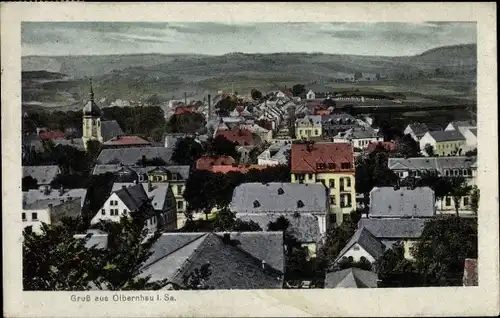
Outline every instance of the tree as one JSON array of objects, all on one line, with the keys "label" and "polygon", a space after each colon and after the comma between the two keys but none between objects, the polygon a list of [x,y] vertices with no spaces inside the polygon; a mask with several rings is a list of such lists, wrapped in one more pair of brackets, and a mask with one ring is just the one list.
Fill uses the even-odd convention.
[{"label": "tree", "polygon": [[357,228],[356,223],[352,222],[350,218],[342,222],[341,226],[334,226],[327,230],[325,241],[323,245],[319,248],[318,253],[318,257],[321,263],[321,268],[326,271],[332,268],[334,262],[338,257],[340,252],[345,246],[354,234]]},{"label": "tree", "polygon": [[461,286],[464,267],[464,260],[467,258],[477,258],[478,254],[477,229],[477,219],[473,218],[462,218],[446,216],[434,218],[426,222],[423,231],[419,240],[411,250],[416,262],[416,270],[424,277],[423,286]]},{"label": "tree", "polygon": [[354,79],[357,80],[363,77],[363,74],[360,72],[355,72],[354,75]]},{"label": "tree", "polygon": [[212,138],[207,142],[206,149],[206,153],[211,156],[232,156],[235,160],[239,158],[239,154],[236,149],[236,143],[230,141],[223,136],[219,135],[214,138]]},{"label": "tree", "polygon": [[256,100],[260,100],[262,97],[262,93],[259,91],[255,89],[252,89],[251,91],[251,95],[252,99]]},{"label": "tree", "polygon": [[464,155],[468,157],[476,157],[477,155],[477,148],[475,148],[475,149],[467,151]]},{"label": "tree", "polygon": [[323,100],[322,104],[327,107],[335,107],[336,105],[335,101],[329,98],[324,100]]},{"label": "tree", "polygon": [[199,113],[195,112],[187,112],[185,113],[172,115],[168,120],[166,129],[168,133],[195,133],[204,127],[206,123],[203,115]]},{"label": "tree", "polygon": [[146,101],[150,106],[159,106],[161,103],[161,99],[158,94],[154,94],[150,96],[149,96]]},{"label": "tree", "polygon": [[237,219],[234,213],[233,213],[226,207],[217,212],[214,222],[214,230],[220,232],[229,231],[242,232],[259,231],[263,231],[260,227],[256,222],[252,221],[242,221],[241,219]]},{"label": "tree", "polygon": [[30,176],[27,176],[22,178],[22,191],[28,191],[32,189],[37,189],[38,187],[38,181],[34,178]]},{"label": "tree", "polygon": [[297,84],[292,87],[292,92],[293,96],[299,96],[305,93],[306,92],[305,85],[301,84]]},{"label": "tree", "polygon": [[166,164],[166,163],[162,158],[158,157],[150,158],[152,159],[147,158],[143,155],[141,159],[137,160],[136,164],[143,167],[148,166],[165,166]]},{"label": "tree", "polygon": [[202,156],[204,152],[203,147],[200,143],[193,138],[189,137],[178,139],[175,145],[174,150],[172,156],[172,160],[178,164],[185,165],[194,166],[197,160]]},{"label": "tree", "polygon": [[405,250],[402,241],[396,242],[379,257],[374,264],[375,270],[377,272],[380,283],[379,287],[415,287],[421,285],[421,279],[413,263],[405,258]]},{"label": "tree", "polygon": [[376,73],[376,79],[379,80],[381,79],[381,75],[378,73]]},{"label": "tree", "polygon": [[397,152],[399,156],[407,158],[410,157],[416,157],[420,156],[420,146],[408,133],[401,138],[398,138],[396,141],[397,148]]},{"label": "tree", "polygon": [[162,142],[164,139],[166,129],[166,125],[165,127],[157,127],[151,130],[151,139],[156,142]]},{"label": "tree", "polygon": [[472,190],[472,186],[468,185],[463,177],[452,177],[451,179],[450,177],[451,186],[451,190],[449,194],[453,199],[457,218],[459,214],[460,203],[463,197],[470,195],[470,194]]},{"label": "tree", "polygon": [[470,202],[471,209],[477,216],[479,206],[480,192],[479,188],[476,186],[474,186],[472,190]]},{"label": "tree", "polygon": [[426,144],[424,148],[424,150],[427,155],[427,156],[431,157],[435,156],[434,149],[434,147],[430,144]]}]

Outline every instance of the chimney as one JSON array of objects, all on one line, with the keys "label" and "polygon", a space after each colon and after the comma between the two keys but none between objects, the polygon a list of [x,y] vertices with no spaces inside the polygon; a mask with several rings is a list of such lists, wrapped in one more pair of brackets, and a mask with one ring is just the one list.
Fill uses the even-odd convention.
[{"label": "chimney", "polygon": [[224,245],[225,244],[230,244],[231,240],[230,235],[229,233],[224,233],[223,238]]},{"label": "chimney", "polygon": [[64,188],[62,185],[59,190],[59,194],[61,197],[64,193]]},{"label": "chimney", "polygon": [[184,92],[184,104],[187,105],[187,94],[188,93]]},{"label": "chimney", "polygon": [[266,261],[264,260],[262,260],[262,270],[265,270],[266,268]]}]

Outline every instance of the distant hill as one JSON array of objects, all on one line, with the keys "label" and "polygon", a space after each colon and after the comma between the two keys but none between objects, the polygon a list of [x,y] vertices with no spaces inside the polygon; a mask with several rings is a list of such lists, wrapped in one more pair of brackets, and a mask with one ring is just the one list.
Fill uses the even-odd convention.
[{"label": "distant hill", "polygon": [[155,93],[165,100],[183,97],[184,93],[200,98],[208,93],[224,89],[233,89],[240,92],[245,92],[255,88],[265,91],[301,83],[308,85],[318,83],[324,84],[335,83],[335,80],[357,72],[382,75],[390,80],[426,78],[434,74],[448,76],[447,81],[459,80],[461,87],[468,87],[475,79],[475,72],[477,60],[476,45],[459,45],[433,49],[415,56],[394,57],[295,53],[255,54],[232,53],[220,56],[196,55],[166,55],[156,54],[89,56],[57,56],[53,57],[29,56],[22,58],[23,79],[29,78],[36,81],[23,81],[23,102],[38,102],[47,103],[55,101],[68,105],[77,104],[87,96],[88,88],[86,77],[92,77],[95,84],[96,96],[106,98],[108,102],[118,99],[144,100]]}]

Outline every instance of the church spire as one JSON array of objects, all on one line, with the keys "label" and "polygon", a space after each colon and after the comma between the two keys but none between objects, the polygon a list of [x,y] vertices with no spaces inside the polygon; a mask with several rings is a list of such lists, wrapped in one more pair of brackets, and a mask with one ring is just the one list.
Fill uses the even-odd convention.
[{"label": "church spire", "polygon": [[93,101],[94,99],[94,94],[92,84],[92,79],[89,80],[90,86],[90,91],[89,95],[90,97],[90,101]]}]

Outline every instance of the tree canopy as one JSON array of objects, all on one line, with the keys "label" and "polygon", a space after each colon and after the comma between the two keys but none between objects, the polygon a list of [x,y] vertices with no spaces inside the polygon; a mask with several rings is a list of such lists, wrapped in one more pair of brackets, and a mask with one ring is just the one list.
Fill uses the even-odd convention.
[{"label": "tree canopy", "polygon": [[206,148],[205,151],[207,155],[212,156],[232,156],[236,161],[239,157],[239,153],[236,149],[236,143],[232,142],[223,136],[219,135],[214,138],[209,139],[206,144]]},{"label": "tree canopy", "polygon": [[202,145],[197,141],[194,138],[188,137],[178,139],[175,145],[174,150],[172,156],[173,161],[180,165],[185,165],[194,166],[197,160],[204,154],[204,150]]},{"label": "tree canopy", "polygon": [[195,133],[201,130],[205,126],[206,122],[204,117],[202,114],[195,112],[187,112],[180,114],[175,114],[170,117],[167,123],[166,131],[169,133]]},{"label": "tree canopy", "polygon": [[301,84],[297,84],[292,87],[292,92],[293,96],[300,96],[300,95],[305,93],[306,91],[305,85]]}]

